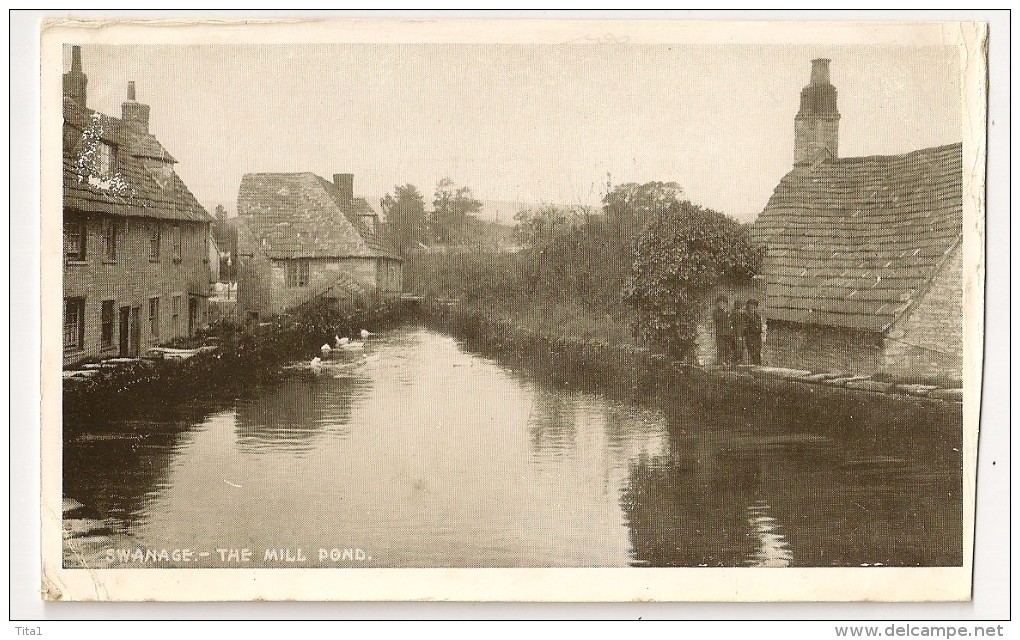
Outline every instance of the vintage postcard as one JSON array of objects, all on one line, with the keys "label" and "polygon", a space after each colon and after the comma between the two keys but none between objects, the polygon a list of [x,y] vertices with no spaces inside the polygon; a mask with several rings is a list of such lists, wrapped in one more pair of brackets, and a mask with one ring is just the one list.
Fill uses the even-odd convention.
[{"label": "vintage postcard", "polygon": [[970,599],[983,328],[987,28],[981,23],[403,19],[242,20],[232,21],[48,21],[42,31],[43,425],[43,598],[54,600],[955,601]]}]

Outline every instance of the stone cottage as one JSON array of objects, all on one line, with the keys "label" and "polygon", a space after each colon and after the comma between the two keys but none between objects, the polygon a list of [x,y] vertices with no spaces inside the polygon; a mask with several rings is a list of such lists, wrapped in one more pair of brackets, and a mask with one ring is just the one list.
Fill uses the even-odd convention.
[{"label": "stone cottage", "polygon": [[205,323],[210,284],[209,233],[210,217],[174,171],[175,160],[149,131],[150,106],[137,102],[134,82],[129,83],[120,119],[97,112],[87,107],[87,76],[83,73],[80,47],[73,47],[71,68],[63,77],[63,364],[67,366],[105,357],[142,355],[149,347],[194,334]]},{"label": "stone cottage", "polygon": [[899,377],[960,379],[962,355],[962,145],[958,143],[891,156],[839,157],[836,90],[829,81],[829,59],[814,60],[809,84],[802,90],[800,108],[795,120],[795,165],[782,179],[753,227],[756,239],[767,247],[764,263],[765,301],[763,312],[768,324],[764,358],[768,364],[823,371],[869,374],[883,373]]},{"label": "stone cottage", "polygon": [[378,216],[365,199],[353,195],[353,174],[335,174],[332,182],[308,172],[302,173],[267,173],[245,174],[238,193],[237,211],[242,222],[237,229],[238,314],[244,320],[252,323],[292,308],[319,296],[357,301],[377,300],[399,296],[402,290],[402,259],[378,232]]}]

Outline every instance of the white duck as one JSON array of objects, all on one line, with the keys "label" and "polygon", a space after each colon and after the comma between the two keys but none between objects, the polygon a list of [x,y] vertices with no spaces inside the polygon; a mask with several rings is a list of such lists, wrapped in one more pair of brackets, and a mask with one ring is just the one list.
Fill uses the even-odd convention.
[{"label": "white duck", "polygon": [[370,336],[376,335],[375,334],[365,329],[360,330],[360,335],[363,340],[367,340]]}]

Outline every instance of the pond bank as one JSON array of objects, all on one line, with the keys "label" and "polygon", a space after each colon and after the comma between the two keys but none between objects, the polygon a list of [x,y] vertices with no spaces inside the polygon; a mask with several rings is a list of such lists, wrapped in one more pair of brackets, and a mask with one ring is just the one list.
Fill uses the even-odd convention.
[{"label": "pond bank", "polygon": [[677,362],[641,346],[621,345],[542,334],[458,305],[432,305],[421,308],[425,323],[462,339],[469,348],[529,368],[541,368],[555,379],[590,389],[615,388],[636,398],[653,394],[680,394],[689,408],[711,412],[723,409],[744,414],[749,421],[765,419],[791,423],[791,427],[811,422],[835,421],[846,424],[875,424],[948,429],[950,433],[958,431],[962,422],[962,390],[940,389],[932,386],[875,381],[864,376],[841,375],[765,366],[740,366],[733,368],[691,365]]}]

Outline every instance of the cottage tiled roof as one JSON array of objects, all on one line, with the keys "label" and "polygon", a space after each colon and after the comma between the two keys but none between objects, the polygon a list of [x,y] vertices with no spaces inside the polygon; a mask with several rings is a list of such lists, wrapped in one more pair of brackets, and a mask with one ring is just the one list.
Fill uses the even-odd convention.
[{"label": "cottage tiled roof", "polygon": [[[68,100],[64,103],[65,136],[62,167],[64,207],[85,212],[98,212],[117,215],[203,222],[208,222],[212,219],[172,168],[176,160],[166,151],[155,137],[137,126],[89,109],[81,109]],[[113,175],[105,177],[91,175],[81,167],[78,156],[81,152],[82,134],[87,128],[99,133],[97,137],[116,146],[116,157]]]},{"label": "cottage tiled roof", "polygon": [[275,259],[350,257],[387,257],[400,259],[398,255],[364,223],[360,215],[375,214],[365,198],[355,198],[349,206],[343,206],[334,184],[312,173],[300,173],[267,173],[247,174],[243,177],[239,191],[237,207],[238,214],[247,217],[253,234],[268,256]]},{"label": "cottage tiled roof", "polygon": [[766,284],[765,316],[771,319],[883,332],[923,294],[945,260],[962,239],[962,145],[958,143],[899,155],[832,159],[795,168],[783,178],[753,228],[755,239],[767,247],[763,268]]}]

